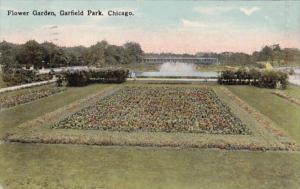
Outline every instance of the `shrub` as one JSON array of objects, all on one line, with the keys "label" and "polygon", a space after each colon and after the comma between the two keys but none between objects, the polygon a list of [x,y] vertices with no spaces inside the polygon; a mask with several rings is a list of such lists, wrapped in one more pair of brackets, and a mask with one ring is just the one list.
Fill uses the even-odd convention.
[{"label": "shrub", "polygon": [[40,74],[36,75],[35,81],[44,81],[53,79],[53,75],[51,74],[47,74],[49,73],[45,74]]},{"label": "shrub", "polygon": [[88,71],[84,70],[69,70],[64,73],[64,77],[65,77],[67,81],[69,86],[82,86],[87,85],[90,79],[90,76]]},{"label": "shrub", "polygon": [[12,69],[2,74],[3,81],[7,83],[7,85],[11,86],[12,85],[16,85],[21,84],[30,83],[38,81],[42,81],[49,80],[53,78],[53,76],[49,74],[37,74],[39,73],[35,70],[16,69]]},{"label": "shrub", "polygon": [[91,80],[92,79],[97,81],[110,82],[124,82],[128,76],[129,72],[127,69],[115,68],[116,69],[111,68],[107,68],[105,69],[90,69]]},{"label": "shrub", "polygon": [[243,69],[240,69],[236,71],[232,71],[226,70],[221,72],[221,74],[218,79],[219,84],[234,85],[252,85],[265,88],[277,88],[277,86],[280,86],[280,88],[284,89],[287,87],[288,83],[288,77],[286,73],[279,71],[271,71],[265,70],[261,71],[256,69],[247,70]]},{"label": "shrub", "polygon": [[115,68],[107,68],[103,69],[93,68],[89,68],[91,69],[83,70],[69,70],[63,73],[63,76],[66,80],[69,86],[82,86],[86,85],[90,83],[100,82],[115,83],[120,83],[126,81],[127,75],[128,77],[129,72],[127,69]]}]

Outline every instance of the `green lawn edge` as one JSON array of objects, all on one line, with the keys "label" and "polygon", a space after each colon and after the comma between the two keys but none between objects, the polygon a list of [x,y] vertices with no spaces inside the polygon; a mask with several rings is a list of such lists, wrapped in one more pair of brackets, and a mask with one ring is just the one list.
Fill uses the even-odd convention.
[{"label": "green lawn edge", "polygon": [[[183,133],[144,132],[115,132],[91,130],[59,129],[50,129],[49,126],[56,121],[61,119],[72,113],[77,111],[86,106],[91,105],[97,100],[112,92],[117,89],[113,87],[95,94],[72,103],[46,115],[20,125],[15,130],[8,133],[4,138],[6,141],[13,142],[36,143],[51,143],[74,144],[103,145],[149,146],[170,147],[184,147],[207,148],[216,148],[232,150],[258,150],[262,151],[269,150],[298,150],[294,145],[293,141],[289,140],[288,136],[284,136],[285,141],[279,140],[278,136],[271,134],[263,127],[259,123],[254,120],[237,104],[235,100],[222,99],[225,103],[230,105],[236,115],[239,111],[245,113],[237,115],[240,116],[249,116],[247,123],[255,133],[249,136],[237,135],[205,134]],[[224,89],[214,85],[211,85],[218,94]],[[185,87],[190,87],[186,85],[181,85]]]}]

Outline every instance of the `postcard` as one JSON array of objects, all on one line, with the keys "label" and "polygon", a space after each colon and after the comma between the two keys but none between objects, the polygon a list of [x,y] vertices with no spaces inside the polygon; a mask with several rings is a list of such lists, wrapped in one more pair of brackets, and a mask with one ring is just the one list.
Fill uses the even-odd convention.
[{"label": "postcard", "polygon": [[93,0],[0,0],[0,189],[81,189],[111,188],[146,189],[167,188],[178,189],[216,189],[257,188],[287,189],[300,188],[300,1],[286,0],[273,1],[197,0],[127,0],[123,1]]}]

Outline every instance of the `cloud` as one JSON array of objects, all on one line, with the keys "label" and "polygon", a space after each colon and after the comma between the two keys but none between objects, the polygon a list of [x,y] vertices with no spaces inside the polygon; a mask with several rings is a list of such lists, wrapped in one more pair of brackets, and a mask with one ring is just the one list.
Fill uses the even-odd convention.
[{"label": "cloud", "polygon": [[42,27],[42,28],[47,29],[57,29],[59,27],[56,25],[45,25],[43,26]]},{"label": "cloud", "polygon": [[240,11],[244,13],[245,15],[249,16],[253,13],[260,10],[261,9],[257,7],[254,7],[250,8],[240,8]]},{"label": "cloud", "polygon": [[181,20],[181,21],[184,27],[199,27],[203,28],[204,27],[208,27],[208,25],[206,23],[197,21],[192,21],[184,19]]},{"label": "cloud", "polygon": [[194,11],[202,14],[211,15],[222,13],[223,13],[235,10],[239,10],[243,13],[248,16],[255,12],[260,10],[262,8],[257,7],[245,8],[244,7],[240,8],[233,6],[210,6],[206,7],[196,7],[193,9]]},{"label": "cloud", "polygon": [[222,6],[224,7],[219,6],[215,7],[217,6],[211,6],[209,7],[195,7],[194,10],[196,12],[203,14],[211,15],[223,12],[227,12],[232,10],[235,9],[234,7],[230,6]]}]

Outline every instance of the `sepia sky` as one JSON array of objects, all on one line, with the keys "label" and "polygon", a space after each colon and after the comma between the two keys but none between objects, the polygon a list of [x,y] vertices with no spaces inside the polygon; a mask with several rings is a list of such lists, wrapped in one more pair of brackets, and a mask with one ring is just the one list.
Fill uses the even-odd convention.
[{"label": "sepia sky", "polygon": [[[120,45],[128,41],[135,41],[140,43],[145,52],[170,52],[181,53],[210,52],[237,51],[250,53],[259,49],[264,45],[278,43],[283,47],[295,47],[300,48],[300,1],[183,1],[125,1],[67,0],[54,0],[50,1],[44,0],[37,1],[29,0],[0,0],[0,40],[18,43],[23,43],[32,38],[39,42],[50,41],[62,46],[71,46],[80,45],[89,46],[104,39],[113,44]],[[59,10],[90,10],[101,10],[106,14],[107,10],[133,11],[134,16],[130,17],[90,16],[59,16]],[[47,10],[56,12],[58,16],[7,16],[7,10],[22,11]]]}]

